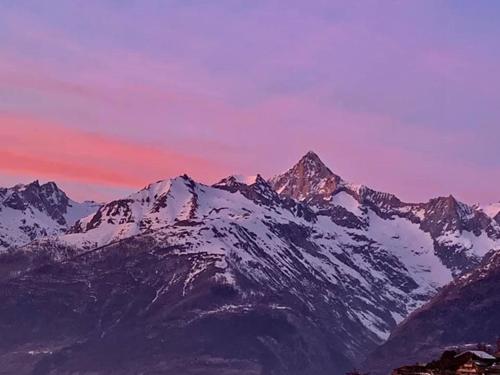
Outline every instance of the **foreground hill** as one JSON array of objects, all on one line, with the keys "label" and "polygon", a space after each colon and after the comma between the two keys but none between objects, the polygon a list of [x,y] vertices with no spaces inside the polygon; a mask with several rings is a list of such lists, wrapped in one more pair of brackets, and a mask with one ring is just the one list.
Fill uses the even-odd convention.
[{"label": "foreground hill", "polygon": [[379,348],[370,356],[365,365],[373,374],[387,374],[393,368],[403,365],[429,361],[448,347],[472,343],[495,343],[500,332],[500,292],[500,252],[496,252],[484,261],[482,266],[473,272],[458,279],[446,287],[427,304],[415,312],[393,332],[388,341]]},{"label": "foreground hill", "polygon": [[0,344],[0,364],[19,373],[69,373],[73,372],[126,373],[147,372],[213,374],[340,374],[353,367],[387,338],[397,323],[436,294],[438,289],[481,262],[485,254],[499,247],[500,229],[498,223],[480,209],[468,206],[451,197],[434,199],[427,203],[407,204],[393,195],[350,184],[331,172],[314,153],[309,153],[287,172],[268,181],[259,176],[244,180],[231,176],[210,187],[184,176],[155,183],[125,198],[109,202],[78,222],[66,234],[37,240],[19,250],[4,253],[0,258],[3,269],[0,288],[0,335],[6,339]]}]

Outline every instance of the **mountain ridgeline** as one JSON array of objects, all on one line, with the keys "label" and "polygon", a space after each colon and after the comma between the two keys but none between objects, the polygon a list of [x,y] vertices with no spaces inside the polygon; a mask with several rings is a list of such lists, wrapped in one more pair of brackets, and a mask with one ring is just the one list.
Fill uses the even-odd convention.
[{"label": "mountain ridgeline", "polygon": [[[340,374],[364,362],[383,368],[368,356],[390,337],[387,346],[410,320],[395,330],[396,326],[423,305],[451,281],[460,282],[468,272],[483,266],[500,247],[499,213],[462,203],[451,196],[433,199],[426,203],[404,203],[394,195],[347,182],[327,168],[316,154],[309,151],[293,168],[267,181],[260,176],[244,179],[232,175],[211,186],[196,182],[187,176],[156,182],[127,197],[96,206],[90,215],[74,215],[74,224],[67,220],[70,202],[58,210],[56,230],[43,228],[43,219],[35,222],[40,228],[15,241],[4,234],[0,281],[0,364],[10,372],[46,374],[87,373],[244,374],[288,374],[307,375]],[[21,211],[52,217],[45,205],[40,209],[19,194]]]}]

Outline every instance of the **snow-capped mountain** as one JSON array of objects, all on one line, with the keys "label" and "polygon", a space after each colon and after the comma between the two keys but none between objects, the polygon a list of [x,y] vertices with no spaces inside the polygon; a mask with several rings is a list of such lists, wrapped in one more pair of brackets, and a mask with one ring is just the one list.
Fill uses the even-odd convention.
[{"label": "snow-capped mountain", "polygon": [[[7,281],[9,293],[0,303],[0,318],[30,315],[15,300],[28,287],[35,308],[50,311],[64,311],[62,320],[55,321],[50,313],[46,318],[46,326],[57,325],[65,334],[66,342],[55,344],[49,331],[36,338],[44,350],[58,353],[57,357],[40,355],[41,360],[66,371],[92,363],[98,347],[105,353],[123,350],[115,345],[127,340],[145,348],[154,347],[146,360],[151,367],[155,350],[164,349],[170,336],[178,338],[178,345],[169,349],[183,369],[204,356],[239,373],[258,373],[252,365],[273,374],[337,374],[362,361],[365,355],[386,339],[394,327],[456,276],[480,263],[486,253],[500,249],[500,225],[480,209],[468,206],[451,197],[436,198],[426,203],[403,203],[396,196],[346,182],[324,165],[316,154],[309,152],[290,170],[268,181],[258,175],[249,179],[232,175],[211,186],[198,183],[187,176],[156,182],[129,196],[103,205],[94,213],[78,221],[66,234],[34,242],[22,249],[22,257],[44,254],[36,259],[51,259],[52,267],[43,267],[44,285],[35,284],[40,275],[34,266],[23,273],[21,264]],[[40,321],[28,318],[26,342],[33,342],[32,332],[38,332]],[[45,297],[48,293],[67,296],[62,300],[47,301]],[[3,351],[8,356],[20,349],[13,344]],[[14,335],[8,328],[0,326],[0,336]],[[151,370],[176,373],[173,369],[147,367]],[[186,337],[199,337],[200,342],[185,342]],[[72,351],[72,357],[64,358],[64,350]],[[229,346],[221,337],[232,336]],[[73,329],[85,326],[80,333]]]},{"label": "snow-capped mountain", "polygon": [[40,237],[61,234],[79,219],[88,215],[98,209],[99,205],[94,202],[87,202],[79,203],[69,199],[63,191],[59,189],[53,181],[40,185],[38,180],[26,185],[17,185],[11,188],[0,188],[0,251],[11,247],[24,245]]},{"label": "snow-capped mountain", "polygon": [[[364,230],[368,235],[382,232],[376,226],[378,220],[393,221],[401,220],[407,225],[411,223],[418,227],[416,233],[424,237],[430,236],[432,244],[429,248],[424,246],[431,257],[436,256],[442,264],[456,276],[478,265],[484,255],[491,250],[498,249],[500,245],[500,224],[493,219],[494,206],[489,206],[488,210],[470,206],[458,201],[452,196],[435,198],[426,203],[404,203],[392,194],[375,191],[363,185],[352,185],[333,173],[326,167],[315,153],[309,151],[294,167],[270,180],[271,185],[281,195],[288,196],[308,204],[317,214],[330,216],[332,220],[342,226]],[[397,233],[390,231],[390,235],[396,237]],[[396,244],[394,248],[396,253],[399,251]]]}]

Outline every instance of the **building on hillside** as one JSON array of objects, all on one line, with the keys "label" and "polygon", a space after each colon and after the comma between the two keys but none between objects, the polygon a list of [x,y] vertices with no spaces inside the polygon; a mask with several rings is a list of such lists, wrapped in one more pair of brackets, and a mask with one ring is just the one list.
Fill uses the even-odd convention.
[{"label": "building on hillside", "polygon": [[484,374],[487,368],[495,364],[497,360],[494,356],[484,351],[476,350],[471,350],[459,354],[455,357],[458,363],[460,363],[456,371],[456,375],[480,375]]},{"label": "building on hillside", "polygon": [[468,360],[472,359],[473,360],[485,362],[489,364],[490,365],[496,362],[497,358],[494,356],[484,351],[476,350],[468,350],[470,351],[465,351],[456,355],[455,358],[458,360],[464,360],[464,358]]},{"label": "building on hillside", "polygon": [[461,347],[449,347],[444,351],[439,359],[424,365],[420,364],[405,366],[393,370],[392,375],[500,375],[500,338],[497,342],[496,352],[492,346],[487,344],[465,345]]},{"label": "building on hillside", "polygon": [[480,375],[485,374],[486,370],[489,366],[486,362],[471,359],[459,366],[457,370],[456,371],[456,375]]}]

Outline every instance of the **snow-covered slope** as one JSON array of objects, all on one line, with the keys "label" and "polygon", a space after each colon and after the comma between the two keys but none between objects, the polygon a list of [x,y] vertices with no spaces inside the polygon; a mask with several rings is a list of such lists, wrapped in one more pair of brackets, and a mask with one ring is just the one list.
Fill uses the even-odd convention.
[{"label": "snow-covered slope", "polygon": [[52,182],[40,185],[38,180],[26,185],[17,185],[11,188],[0,188],[0,251],[11,247],[24,245],[35,239],[46,236],[61,234],[79,219],[88,215],[98,209],[99,205],[94,202],[87,202],[79,203],[72,200]]}]

